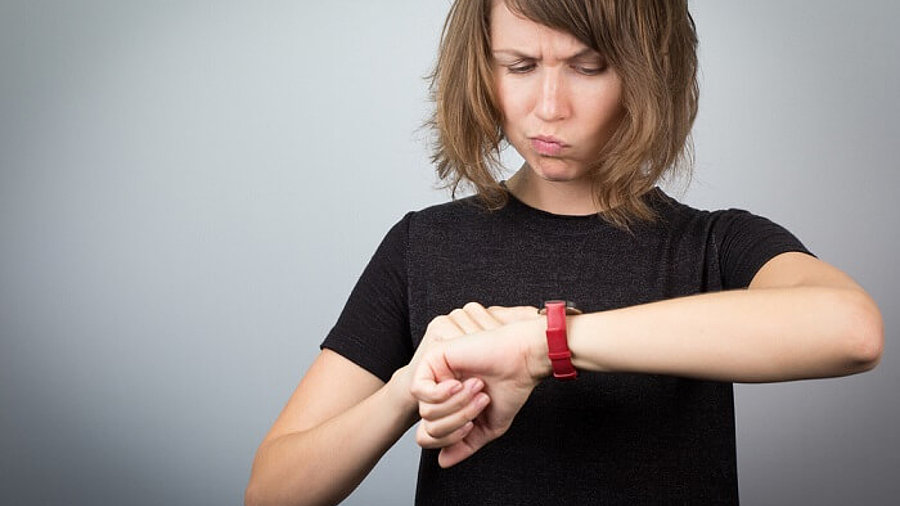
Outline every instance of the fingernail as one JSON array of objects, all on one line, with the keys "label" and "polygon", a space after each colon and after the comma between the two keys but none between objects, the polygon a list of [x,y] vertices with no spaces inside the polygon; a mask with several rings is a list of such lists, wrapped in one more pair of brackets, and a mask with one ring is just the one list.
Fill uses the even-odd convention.
[{"label": "fingernail", "polygon": [[471,382],[469,386],[470,391],[474,392],[478,391],[483,388],[484,385],[482,380],[481,380],[477,378]]},{"label": "fingernail", "polygon": [[451,387],[450,392],[451,394],[455,394],[463,389],[463,384],[458,382],[457,382]]},{"label": "fingernail", "polygon": [[486,406],[489,402],[490,401],[489,397],[485,394],[481,394],[475,399],[476,405],[480,408]]}]

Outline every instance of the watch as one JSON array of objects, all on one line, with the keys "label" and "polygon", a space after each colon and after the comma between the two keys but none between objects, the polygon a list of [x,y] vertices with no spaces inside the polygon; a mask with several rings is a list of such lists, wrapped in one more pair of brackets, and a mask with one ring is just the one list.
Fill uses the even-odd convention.
[{"label": "watch", "polygon": [[573,302],[561,300],[544,301],[544,308],[538,312],[547,316],[547,328],[546,332],[548,347],[548,355],[551,361],[554,377],[562,381],[574,380],[578,375],[571,361],[571,353],[567,344],[566,315],[582,314]]}]

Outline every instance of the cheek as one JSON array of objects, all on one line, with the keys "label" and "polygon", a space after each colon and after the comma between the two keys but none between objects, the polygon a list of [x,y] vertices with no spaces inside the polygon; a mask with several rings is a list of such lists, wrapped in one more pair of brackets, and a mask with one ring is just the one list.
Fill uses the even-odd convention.
[{"label": "cheek", "polygon": [[514,83],[500,79],[495,88],[497,100],[501,111],[506,121],[514,120],[522,116],[527,110],[527,94],[523,87]]},{"label": "cheek", "polygon": [[620,97],[614,94],[604,94],[597,97],[592,103],[591,108],[593,112],[591,120],[595,124],[599,130],[606,130],[616,127],[624,115],[624,108],[621,103]]}]

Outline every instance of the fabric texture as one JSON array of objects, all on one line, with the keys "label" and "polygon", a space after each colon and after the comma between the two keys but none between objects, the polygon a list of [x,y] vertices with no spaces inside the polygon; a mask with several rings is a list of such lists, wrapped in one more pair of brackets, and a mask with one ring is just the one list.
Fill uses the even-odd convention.
[{"label": "fabric texture", "polygon": [[[490,213],[471,197],[407,213],[386,235],[355,286],[339,318],[321,346],[341,354],[387,382],[395,370],[407,364],[432,319],[474,300],[486,306],[538,305],[549,299],[573,300],[585,312],[603,311],[699,293],[746,288],[760,267],[776,255],[793,250],[812,255],[793,234],[768,219],[740,209],[709,211],[695,209],[676,201],[657,187],[641,197],[662,216],[658,223],[636,225],[632,234],[616,229],[595,216],[561,216],[533,208],[511,196],[508,206]],[[416,504],[737,504],[738,497],[732,384],[660,375],[580,372],[577,382],[543,381],[533,392],[507,433],[452,469],[440,469],[435,450],[422,450],[416,496]]]}]

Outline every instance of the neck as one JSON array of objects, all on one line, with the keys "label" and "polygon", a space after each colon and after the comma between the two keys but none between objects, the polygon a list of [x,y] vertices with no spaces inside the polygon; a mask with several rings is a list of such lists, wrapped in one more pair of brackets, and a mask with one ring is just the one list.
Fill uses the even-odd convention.
[{"label": "neck", "polygon": [[579,216],[595,214],[601,210],[593,200],[593,193],[590,181],[586,179],[571,181],[547,181],[536,176],[529,166],[525,164],[507,181],[506,185],[510,192],[519,200],[531,207],[555,214]]}]

